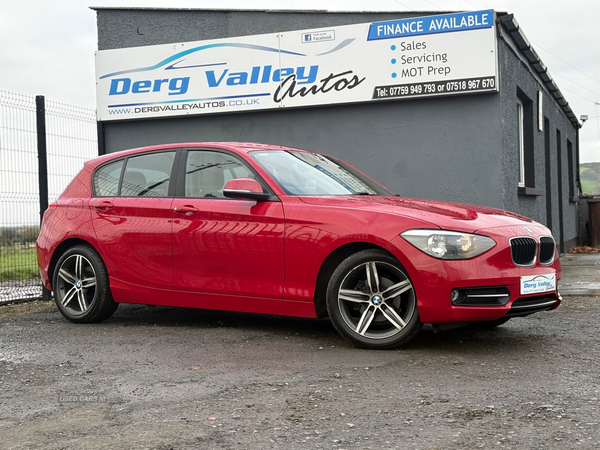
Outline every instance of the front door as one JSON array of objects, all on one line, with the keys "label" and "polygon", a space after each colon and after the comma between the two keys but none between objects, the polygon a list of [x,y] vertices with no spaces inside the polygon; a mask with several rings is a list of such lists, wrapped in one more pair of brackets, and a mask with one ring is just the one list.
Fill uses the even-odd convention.
[{"label": "front door", "polygon": [[174,289],[201,292],[257,297],[282,298],[284,273],[284,216],[281,202],[259,202],[247,200],[226,198],[223,194],[223,187],[228,180],[243,177],[258,178],[251,168],[237,156],[226,152],[207,150],[188,150],[185,165],[185,179],[180,198],[175,198],[172,205],[173,225]]}]

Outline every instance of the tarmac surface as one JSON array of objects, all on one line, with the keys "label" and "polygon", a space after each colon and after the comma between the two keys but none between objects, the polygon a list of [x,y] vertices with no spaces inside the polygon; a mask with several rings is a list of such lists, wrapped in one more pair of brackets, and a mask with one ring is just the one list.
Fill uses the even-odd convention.
[{"label": "tarmac surface", "polygon": [[600,254],[570,254],[566,253],[560,260],[563,272],[562,278],[559,282],[559,291],[562,296],[595,296],[600,295]]},{"label": "tarmac surface", "polygon": [[600,449],[600,296],[600,256],[568,255],[562,258],[564,274],[558,285],[564,301],[557,309],[515,319],[493,329],[461,328],[435,333],[427,326],[404,348],[392,351],[372,351],[353,348],[337,334],[329,321],[175,308],[121,305],[112,318],[100,324],[78,325],[65,321],[52,303],[39,302],[0,306],[0,448],[13,450],[64,449],[157,450],[220,449],[327,449],[430,450],[515,449]]}]

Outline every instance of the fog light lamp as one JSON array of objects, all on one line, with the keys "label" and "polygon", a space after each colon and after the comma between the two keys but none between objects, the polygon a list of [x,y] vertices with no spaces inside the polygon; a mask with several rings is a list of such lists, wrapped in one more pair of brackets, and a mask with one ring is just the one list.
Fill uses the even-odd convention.
[{"label": "fog light lamp", "polygon": [[455,289],[454,288],[451,292],[451,302],[454,303],[458,300],[459,296],[459,292]]}]

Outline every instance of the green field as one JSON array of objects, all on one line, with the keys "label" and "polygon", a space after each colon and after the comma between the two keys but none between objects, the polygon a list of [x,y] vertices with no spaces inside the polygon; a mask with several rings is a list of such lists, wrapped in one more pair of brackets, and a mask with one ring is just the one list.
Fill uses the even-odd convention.
[{"label": "green field", "polygon": [[582,189],[584,195],[589,195],[600,194],[600,163],[581,163],[580,166],[580,177]]},{"label": "green field", "polygon": [[36,252],[36,248],[18,248],[0,247],[0,281],[29,279],[39,277],[39,273],[37,263]]},{"label": "green field", "polygon": [[586,180],[582,179],[581,182],[582,186],[582,190],[584,194],[592,194],[598,192],[597,188],[596,187],[596,182],[592,180]]}]

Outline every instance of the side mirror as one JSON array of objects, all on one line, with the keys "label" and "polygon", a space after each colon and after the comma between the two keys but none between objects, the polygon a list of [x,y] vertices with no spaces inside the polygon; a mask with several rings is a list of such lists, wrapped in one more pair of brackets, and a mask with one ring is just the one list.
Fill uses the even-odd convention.
[{"label": "side mirror", "polygon": [[230,180],[227,182],[224,188],[223,193],[225,197],[254,200],[258,202],[269,201],[280,201],[278,197],[268,193],[264,193],[261,184],[256,180],[249,178],[239,178]]}]

